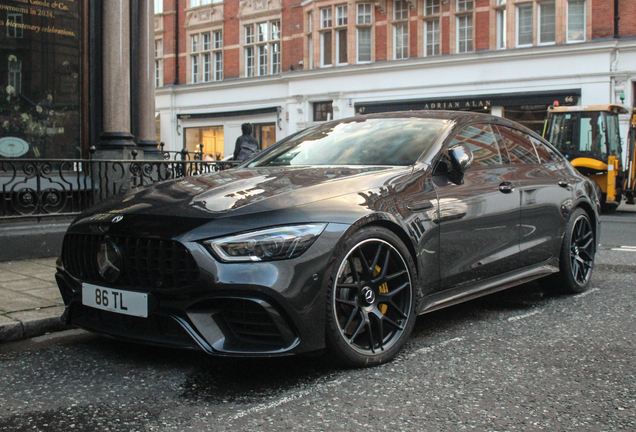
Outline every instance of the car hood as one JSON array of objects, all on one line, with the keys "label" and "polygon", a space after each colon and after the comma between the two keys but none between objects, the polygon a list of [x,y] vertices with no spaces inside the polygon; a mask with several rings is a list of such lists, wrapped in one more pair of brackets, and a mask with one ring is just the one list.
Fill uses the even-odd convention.
[{"label": "car hood", "polygon": [[111,222],[115,216],[123,216],[127,225],[135,221],[148,227],[155,222],[172,234],[182,230],[176,227],[169,229],[170,224],[178,224],[182,229],[191,228],[213,220],[275,212],[286,209],[289,218],[291,209],[306,204],[360,191],[366,191],[390,184],[399,178],[405,179],[413,168],[376,166],[372,167],[318,167],[252,168],[234,169],[201,176],[187,177],[133,190],[124,195],[104,202],[94,207],[80,217],[75,224],[102,222]]}]

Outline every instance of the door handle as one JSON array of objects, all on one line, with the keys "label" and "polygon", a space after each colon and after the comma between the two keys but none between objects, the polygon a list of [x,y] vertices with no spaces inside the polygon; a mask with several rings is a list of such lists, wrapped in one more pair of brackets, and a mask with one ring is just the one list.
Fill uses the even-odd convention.
[{"label": "door handle", "polygon": [[559,186],[565,188],[569,187],[570,185],[570,183],[566,180],[559,180],[558,183]]},{"label": "door handle", "polygon": [[514,191],[514,187],[512,183],[510,182],[502,182],[499,186],[499,190],[503,193],[510,193]]}]

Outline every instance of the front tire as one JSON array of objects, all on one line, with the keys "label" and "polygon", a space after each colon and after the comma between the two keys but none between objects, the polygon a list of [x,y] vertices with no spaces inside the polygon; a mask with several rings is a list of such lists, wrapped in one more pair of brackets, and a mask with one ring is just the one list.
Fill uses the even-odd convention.
[{"label": "front tire", "polygon": [[415,291],[416,271],[411,255],[400,239],[392,232],[380,227],[371,227],[358,230],[346,241],[337,259],[327,292],[327,312],[326,335],[329,352],[340,362],[348,366],[361,367],[373,366],[388,362],[398,353],[411,333],[416,319],[414,295]]},{"label": "front tire", "polygon": [[596,248],[596,241],[594,232],[590,218],[586,212],[582,209],[578,207],[571,215],[567,224],[560,255],[560,272],[555,276],[554,280],[562,293],[573,294],[584,292],[588,288],[593,271]]}]

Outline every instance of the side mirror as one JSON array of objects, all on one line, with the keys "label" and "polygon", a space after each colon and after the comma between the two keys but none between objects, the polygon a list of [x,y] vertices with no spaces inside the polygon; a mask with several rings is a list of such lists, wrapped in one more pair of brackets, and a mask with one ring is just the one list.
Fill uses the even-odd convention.
[{"label": "side mirror", "polygon": [[473,153],[467,145],[463,143],[458,143],[449,149],[448,153],[450,158],[453,170],[461,174],[465,173],[465,172],[471,165],[473,161]]}]

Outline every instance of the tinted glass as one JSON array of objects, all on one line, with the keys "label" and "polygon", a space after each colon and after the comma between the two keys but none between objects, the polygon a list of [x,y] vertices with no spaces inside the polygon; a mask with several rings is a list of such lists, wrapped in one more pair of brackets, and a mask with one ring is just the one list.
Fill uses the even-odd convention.
[{"label": "tinted glass", "polygon": [[459,143],[464,143],[470,148],[473,154],[473,162],[471,167],[482,167],[502,164],[502,158],[497,141],[490,125],[486,124],[480,124],[476,125],[470,125],[461,130],[453,139],[450,145],[452,146]]},{"label": "tinted glass", "polygon": [[325,165],[412,165],[426,149],[430,147],[441,130],[448,120],[432,119],[404,118],[402,119],[356,119],[345,122],[325,124],[308,130],[289,140],[249,166]]},{"label": "tinted glass", "polygon": [[524,163],[531,164],[538,163],[538,159],[533,145],[528,134],[524,132],[514,129],[499,125],[498,128],[503,141],[507,149],[511,163],[516,164]]},{"label": "tinted glass", "polygon": [[536,138],[530,137],[532,142],[534,145],[537,154],[539,158],[540,163],[555,163],[560,161],[556,153],[549,147],[544,144]]}]

